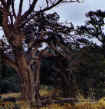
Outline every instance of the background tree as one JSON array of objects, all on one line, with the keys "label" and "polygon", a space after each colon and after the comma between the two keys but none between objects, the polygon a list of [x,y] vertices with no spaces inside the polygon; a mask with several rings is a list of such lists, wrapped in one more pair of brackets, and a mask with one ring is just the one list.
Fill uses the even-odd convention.
[{"label": "background tree", "polygon": [[80,50],[81,54],[80,59],[81,59],[80,63],[78,67],[78,69],[74,74],[76,77],[76,81],[78,84],[80,91],[85,97],[89,97],[98,99],[103,96],[105,95],[104,89],[105,75],[105,62],[103,54],[100,52],[102,52],[102,48],[97,46],[98,45],[93,45],[95,46],[90,46],[81,48]]},{"label": "background tree", "polygon": [[[101,80],[103,80],[104,83],[104,69],[103,68],[104,68],[104,58],[102,62],[101,58],[103,58],[103,55],[105,59],[105,34],[104,34],[104,25],[105,25],[105,12],[104,11],[98,10],[97,11],[91,11],[86,14],[86,16],[89,18],[85,25],[83,25],[77,28],[78,33],[81,37],[87,38],[89,40],[90,39],[94,40],[94,39],[97,39],[98,41],[101,42],[100,46],[97,45],[97,46],[94,46],[91,48],[93,51],[96,50],[94,55],[94,58],[97,58],[97,59],[100,58],[100,60],[102,63],[100,64],[102,68],[100,70],[102,70],[103,69],[103,71],[100,72],[99,73],[98,75],[101,75],[102,74],[103,75],[103,79],[100,80],[99,78],[99,81],[100,81],[99,83],[102,82]],[[94,65],[96,65],[95,62]],[[97,71],[100,69],[97,69]],[[99,50],[98,52],[97,50]],[[82,40],[81,41],[83,42]],[[94,77],[97,78],[97,77]],[[99,48],[97,49],[97,48]],[[95,71],[95,72],[97,72]],[[100,88],[101,89],[101,87]],[[99,91],[99,89],[98,90]],[[98,43],[98,42],[97,42]],[[98,55],[97,55],[98,54]],[[97,61],[96,61],[97,62]],[[103,63],[103,64],[102,64]],[[91,64],[90,64],[91,65]],[[98,65],[98,64],[97,64]],[[98,80],[98,79],[97,79]],[[102,85],[102,84],[101,84]],[[102,86],[103,87],[103,86]],[[99,95],[98,95],[99,96]]]},{"label": "background tree", "polygon": [[[63,55],[55,53],[57,54],[55,55],[51,55],[47,57],[44,57],[41,62],[41,83],[44,84],[58,88],[62,91],[61,96],[68,97],[75,97],[80,93],[86,97],[97,98],[97,99],[101,97],[105,94],[104,88],[105,68],[104,69],[105,62],[104,57],[102,53],[102,48],[93,43],[88,40],[84,39],[78,39],[74,45],[70,42],[68,43],[70,44],[61,45],[66,48],[62,51]],[[80,46],[82,45],[82,47],[77,47],[79,46],[76,47],[76,43],[80,44]],[[65,49],[67,50],[68,48],[68,54],[65,50]],[[45,49],[51,51],[49,50],[51,49],[47,48]],[[59,52],[61,52],[60,50]],[[72,46],[74,47],[71,47]],[[43,77],[45,78],[42,78]]]},{"label": "background tree", "polygon": [[102,45],[101,45],[103,49],[103,53],[105,57],[105,50],[104,52],[105,48],[105,36],[104,32],[105,18],[105,12],[100,10],[96,10],[98,11],[93,12],[95,11],[91,11],[86,14],[86,15],[89,19],[86,24],[81,26],[78,28],[78,32],[81,36],[89,38],[93,39],[91,38],[95,38],[100,42],[101,42]]}]

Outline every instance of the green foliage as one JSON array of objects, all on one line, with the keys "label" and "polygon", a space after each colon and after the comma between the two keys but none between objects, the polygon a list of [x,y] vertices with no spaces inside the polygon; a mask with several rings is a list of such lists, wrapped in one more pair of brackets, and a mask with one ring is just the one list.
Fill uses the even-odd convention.
[{"label": "green foliage", "polygon": [[[104,86],[105,80],[105,66],[104,68],[105,64],[105,39],[104,28],[103,30],[105,23],[105,11],[98,10],[96,11],[92,11],[88,12],[86,16],[89,18],[86,24],[81,26],[77,29],[79,35],[81,35],[85,37],[87,37],[91,39],[93,38],[97,38],[102,44],[100,47],[93,45],[91,48],[87,47],[86,51],[84,53],[83,57],[86,57],[82,59],[85,63],[82,62],[80,65],[80,67],[81,75],[83,75],[85,79],[82,79],[82,76],[80,77],[81,82],[86,84],[82,85],[81,83],[81,88],[83,86],[89,86],[88,84],[90,84],[92,88],[93,87],[97,97],[105,96],[105,89],[104,91],[105,85]],[[87,84],[84,81],[87,78],[87,81],[93,81],[94,85],[93,83],[93,86],[91,82]],[[87,91],[88,93],[88,89],[86,89]],[[86,73],[83,73],[84,72]]]}]

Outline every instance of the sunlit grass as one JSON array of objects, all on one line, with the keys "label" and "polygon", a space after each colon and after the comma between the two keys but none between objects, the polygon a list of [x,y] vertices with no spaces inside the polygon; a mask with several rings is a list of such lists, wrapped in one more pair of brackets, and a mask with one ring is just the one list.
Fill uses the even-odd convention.
[{"label": "sunlit grass", "polygon": [[46,89],[43,90],[42,88],[40,91],[40,95],[43,96],[48,96],[49,94],[48,90]]},{"label": "sunlit grass", "polygon": [[9,93],[5,94],[0,94],[1,97],[2,95],[2,98],[12,97],[16,97],[17,98],[21,96],[21,93]]},{"label": "sunlit grass", "polygon": [[[84,99],[81,95],[79,99],[78,97],[79,101],[79,102],[72,106],[71,104],[67,103],[60,105],[62,104],[53,104],[47,105],[43,107],[39,108],[42,109],[105,109],[105,97],[104,97],[99,100],[95,102],[92,102],[88,99]],[[22,100],[21,101],[17,101],[16,104],[20,106],[20,109],[30,109],[30,107],[27,102],[26,102]],[[19,93],[10,93],[1,95],[3,98],[12,97],[16,97],[17,98],[21,96],[21,94]],[[41,96],[47,96],[51,94],[53,92],[46,90],[48,89],[43,90],[42,88],[40,91]],[[6,105],[10,102],[7,103],[6,101],[5,104]]]}]

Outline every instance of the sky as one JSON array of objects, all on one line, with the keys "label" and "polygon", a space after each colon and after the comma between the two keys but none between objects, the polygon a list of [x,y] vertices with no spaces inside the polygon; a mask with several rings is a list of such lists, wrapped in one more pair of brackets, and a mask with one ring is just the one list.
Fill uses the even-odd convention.
[{"label": "sky", "polygon": [[53,9],[53,10],[50,12],[55,11],[58,13],[59,13],[59,14],[61,18],[60,20],[62,21],[66,21],[73,22],[73,24],[79,25],[83,24],[86,20],[85,14],[89,11],[91,10],[95,10],[93,11],[100,9],[105,11],[105,0],[82,0],[81,3],[76,3],[62,4]]},{"label": "sky", "polygon": [[[54,7],[51,11],[48,12],[55,12],[55,11],[59,14],[61,19],[59,20],[63,21],[66,21],[73,22],[73,24],[75,24],[79,25],[83,24],[86,20],[85,14],[89,11],[91,10],[95,10],[100,9],[105,10],[105,0],[79,0],[82,2],[78,3],[67,3],[58,5],[55,9]],[[23,12],[27,10],[27,4],[28,4],[27,0],[24,0],[24,5],[23,3],[24,7]],[[38,6],[37,4],[37,7],[41,6],[44,6],[44,4],[42,4],[42,1],[45,1],[43,0],[39,0],[38,4],[40,5]],[[17,8],[18,6],[19,1],[17,0],[16,0],[15,5]]]},{"label": "sky", "polygon": [[[105,0],[82,0],[81,3],[76,3],[62,4],[58,6],[49,12],[52,12],[56,11],[60,16],[60,21],[72,22],[74,25],[81,25],[85,24],[85,23],[87,20],[86,15],[85,17],[86,13],[88,13],[91,9],[91,11],[95,11],[99,9],[103,10],[104,12],[105,10]],[[94,39],[96,38],[92,39],[93,42],[99,44],[97,45],[101,45],[101,41],[100,43],[97,39]]]},{"label": "sky", "polygon": [[[83,24],[86,20],[85,14],[89,11],[91,10],[95,10],[100,9],[105,10],[105,0],[79,0],[82,2],[78,3],[74,2],[76,3],[67,3],[63,4],[65,3],[62,4],[62,3],[55,8],[54,8],[50,11],[48,12],[54,12],[56,11],[60,16],[60,20],[62,21],[66,21],[73,22],[73,24],[79,25]],[[29,2],[27,1],[29,0],[24,0],[23,9],[23,13],[27,10]],[[18,6],[19,2],[20,1],[16,0],[15,5],[15,7],[18,11]],[[40,5],[38,6],[44,6],[41,1],[45,1],[43,0],[39,0],[38,4]]]}]

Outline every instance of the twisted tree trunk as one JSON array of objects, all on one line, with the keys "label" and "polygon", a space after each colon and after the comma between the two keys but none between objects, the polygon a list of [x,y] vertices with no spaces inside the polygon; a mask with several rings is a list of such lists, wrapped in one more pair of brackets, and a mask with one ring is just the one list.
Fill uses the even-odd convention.
[{"label": "twisted tree trunk", "polygon": [[39,82],[39,77],[40,71],[39,73],[40,69],[40,63],[37,59],[36,64],[36,69],[37,70],[33,71],[32,70],[28,64],[24,55],[24,54],[18,51],[17,53],[16,51],[16,58],[18,67],[21,77],[22,94],[23,96],[30,104],[35,105],[40,105],[40,101],[39,90],[39,86],[40,80]]},{"label": "twisted tree trunk", "polygon": [[[22,46],[23,46],[23,42],[21,41],[23,41],[25,36],[24,35],[24,34],[19,31],[17,31],[18,29],[17,30],[16,28],[16,32],[14,28],[13,30],[11,29],[9,29],[9,31],[11,30],[10,35],[9,33],[8,36],[9,40],[8,40],[10,43],[12,47],[14,58],[14,63],[9,62],[9,60],[7,61],[6,59],[7,63],[7,64],[11,64],[9,65],[16,69],[18,75],[19,75],[21,82],[21,92],[24,99],[32,106],[32,105],[36,106],[37,105],[41,105],[40,100],[39,91],[40,79],[39,81],[40,71],[40,60],[38,59],[33,60],[35,61],[35,66],[34,70],[32,69],[30,64],[28,63],[31,63],[27,61],[27,57],[25,56],[25,52]],[[8,33],[8,31],[6,32]]]}]

